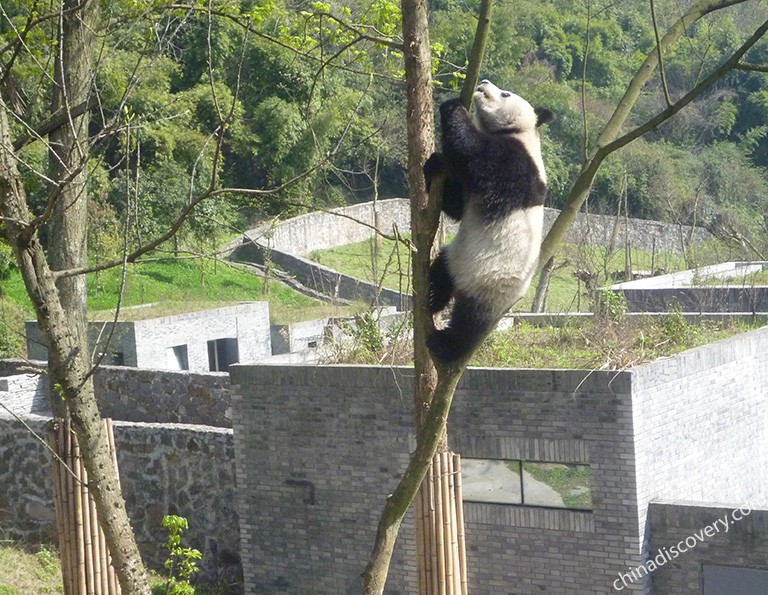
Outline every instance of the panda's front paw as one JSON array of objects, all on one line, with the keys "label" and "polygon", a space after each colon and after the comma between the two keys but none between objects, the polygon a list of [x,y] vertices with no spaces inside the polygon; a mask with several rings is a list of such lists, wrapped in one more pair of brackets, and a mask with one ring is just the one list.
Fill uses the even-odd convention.
[{"label": "panda's front paw", "polygon": [[446,170],[446,161],[443,155],[438,152],[434,152],[424,164],[423,169],[426,185],[427,192],[430,191],[432,180]]}]

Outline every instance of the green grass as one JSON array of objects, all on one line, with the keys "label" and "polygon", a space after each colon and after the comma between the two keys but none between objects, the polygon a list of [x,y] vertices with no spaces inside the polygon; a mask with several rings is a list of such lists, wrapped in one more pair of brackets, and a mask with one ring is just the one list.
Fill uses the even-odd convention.
[{"label": "green grass", "polygon": [[[269,301],[272,322],[283,323],[315,317],[341,314],[342,310],[305,296],[276,281],[271,281],[265,295],[263,279],[235,265],[219,262],[168,259],[130,265],[126,270],[122,309],[147,304],[164,304],[150,309],[124,310],[125,317],[163,316],[169,314],[202,309],[245,301]],[[122,273],[121,269],[112,269],[87,276],[89,312],[92,318],[103,319],[116,307]],[[32,318],[33,311],[20,275],[17,270],[7,279],[2,281],[2,291],[11,306],[24,317]]]},{"label": "green grass", "polygon": [[523,323],[491,335],[480,348],[471,362],[472,366],[491,367],[584,369],[588,370],[605,369],[614,370],[623,369],[703,345],[756,328],[742,323],[723,324],[713,322],[687,323],[680,313],[672,313],[660,318],[642,317],[608,319],[601,317],[557,327],[538,327]]},{"label": "green grass", "polygon": [[57,553],[43,546],[34,554],[21,548],[8,545],[0,546],[0,595],[11,595],[50,594],[63,593],[60,565]]},{"label": "green grass", "polygon": [[523,470],[528,473],[535,479],[549,486],[561,496],[564,504],[567,508],[588,510],[592,509],[591,488],[591,469],[586,465],[573,465],[549,463],[523,462]]},{"label": "green grass", "polygon": [[[607,256],[607,250],[597,246],[578,246],[566,243],[556,260],[556,269],[551,278],[547,304],[547,312],[591,311],[593,289],[623,280],[623,272],[625,268],[625,248],[617,249]],[[376,276],[373,265],[373,239],[332,249],[314,251],[308,257],[314,261],[333,269],[369,282],[383,282],[384,287],[396,290],[410,287],[409,281],[411,264],[406,247],[393,241],[384,239],[376,261]],[[653,254],[649,252],[630,249],[632,270],[674,271],[686,268],[683,258],[671,253]],[[534,291],[533,286],[527,294],[515,307],[515,311],[530,312]],[[591,286],[579,281],[575,273],[587,271],[591,276]]]},{"label": "green grass", "polygon": [[[42,545],[34,554],[17,545],[10,544],[0,546],[0,595],[39,595],[64,593],[60,561],[58,552]],[[223,595],[237,592],[237,587],[195,586],[195,595]],[[149,576],[152,594],[162,595],[166,592],[164,578],[159,574],[150,571]]]},{"label": "green grass", "polygon": [[693,286],[720,286],[743,287],[765,286],[768,285],[768,269],[764,269],[753,273],[743,274],[738,276],[728,277],[717,276],[713,275],[702,279],[697,279],[694,274]]},{"label": "green grass", "polygon": [[375,262],[373,258],[374,248],[374,240],[370,239],[359,243],[351,244],[332,249],[315,251],[309,254],[308,258],[325,266],[371,283],[382,283],[384,287],[395,290],[410,291],[410,278],[411,264],[409,248],[404,243],[382,238]]}]

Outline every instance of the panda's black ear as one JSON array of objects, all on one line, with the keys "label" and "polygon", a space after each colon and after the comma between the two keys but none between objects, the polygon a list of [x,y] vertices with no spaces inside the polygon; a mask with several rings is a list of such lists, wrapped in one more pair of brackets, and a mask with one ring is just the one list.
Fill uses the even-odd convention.
[{"label": "panda's black ear", "polygon": [[537,121],[536,126],[538,127],[544,124],[548,124],[554,121],[556,117],[554,113],[550,110],[546,108],[540,107],[536,107],[535,112],[537,116]]}]

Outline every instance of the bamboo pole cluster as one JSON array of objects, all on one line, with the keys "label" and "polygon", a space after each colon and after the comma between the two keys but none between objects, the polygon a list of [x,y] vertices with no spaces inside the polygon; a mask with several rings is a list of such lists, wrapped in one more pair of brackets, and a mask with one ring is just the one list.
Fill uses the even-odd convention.
[{"label": "bamboo pole cluster", "polygon": [[[88,481],[77,440],[68,419],[55,419],[49,433],[49,444],[58,457],[53,462],[54,499],[60,546],[62,572],[65,595],[120,595],[120,589],[107,546],[104,534],[99,525],[94,501],[87,487]],[[114,463],[117,467],[115,447],[111,419],[105,419],[104,423]]]},{"label": "bamboo pole cluster", "polygon": [[423,561],[419,565],[419,592],[426,595],[467,595],[468,591],[460,458],[458,454],[450,452],[437,452],[416,498],[417,554]]}]

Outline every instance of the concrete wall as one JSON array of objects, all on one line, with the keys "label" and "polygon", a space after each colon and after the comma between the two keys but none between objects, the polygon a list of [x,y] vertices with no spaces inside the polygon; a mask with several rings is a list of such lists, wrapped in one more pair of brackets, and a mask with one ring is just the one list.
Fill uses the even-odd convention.
[{"label": "concrete wall", "polygon": [[272,325],[271,334],[272,354],[276,355],[297,352],[317,347],[325,341],[326,329],[329,323],[329,318],[318,319],[282,325]]},{"label": "concrete wall", "polygon": [[[232,371],[239,509],[247,593],[360,593],[360,576],[370,549],[384,496],[394,488],[414,445],[409,391],[413,381],[411,369],[371,368],[352,366],[311,367],[295,366],[234,366]],[[552,371],[469,370],[462,381],[449,422],[452,446],[465,457],[518,458],[539,461],[586,463],[592,465],[592,496],[597,505],[594,512],[474,503],[465,503],[467,542],[470,559],[470,588],[479,592],[551,593],[610,593],[614,573],[640,554],[634,479],[630,385],[628,373]],[[413,526],[409,519],[402,529],[388,583],[388,593],[416,593]]]},{"label": "concrete wall", "polygon": [[696,313],[728,312],[741,313],[768,313],[768,287],[732,287],[700,287],[653,289],[625,289],[620,291],[626,300],[628,310],[635,312],[665,312],[677,310]]},{"label": "concrete wall", "polygon": [[[232,306],[151,319],[119,322],[109,346],[104,345],[112,327],[112,322],[90,322],[89,327],[89,339],[92,346],[99,342],[99,351],[107,351],[109,355],[104,363],[118,363],[122,365],[158,369],[175,369],[170,350],[175,346],[186,346],[189,369],[200,372],[209,371],[208,341],[223,338],[236,338],[241,362],[255,361],[271,355],[269,324],[269,311],[267,302],[251,302]],[[36,321],[27,321],[26,326],[28,358],[38,360],[47,360],[47,353]],[[119,352],[121,361],[115,361],[115,355]]]},{"label": "concrete wall", "polygon": [[[363,241],[372,237],[374,224],[373,202],[334,209],[327,212],[313,212],[281,222],[267,230],[261,228],[249,231],[245,235],[255,240],[269,242],[269,246],[275,251],[286,252],[296,255],[306,255],[313,251]],[[626,226],[623,217],[620,222],[616,245],[625,246],[626,229],[629,228],[629,241],[634,248],[650,251],[682,253],[680,236],[687,239],[691,232],[693,241],[704,241],[712,236],[702,228],[695,228],[692,233],[690,227],[645,220],[630,218]],[[568,242],[608,245],[617,220],[614,216],[580,213],[568,235]],[[378,202],[378,229],[385,233],[390,233],[394,222],[402,234],[410,231],[410,207],[407,199],[389,199]],[[557,209],[546,208],[545,213],[545,231],[550,228],[559,213]],[[356,222],[361,220],[365,225]]]},{"label": "concrete wall", "polygon": [[[629,312],[663,312],[679,309],[684,312],[749,312],[753,313],[768,312],[768,286],[754,286],[746,282],[747,275],[763,270],[767,264],[763,262],[727,262],[714,265],[638,280],[611,285],[611,290],[622,294],[626,300]],[[712,280],[720,281],[719,285],[713,285]]]},{"label": "concrete wall", "polygon": [[[231,258],[236,261],[264,263],[267,254],[273,264],[292,275],[299,283],[315,291],[340,301],[361,301],[367,304],[377,303],[405,309],[410,303],[410,294],[381,287],[334,270],[303,257],[269,247],[264,243],[253,243],[247,242],[233,252]],[[331,231],[331,236],[336,233]]]}]

